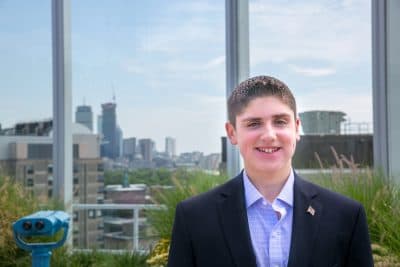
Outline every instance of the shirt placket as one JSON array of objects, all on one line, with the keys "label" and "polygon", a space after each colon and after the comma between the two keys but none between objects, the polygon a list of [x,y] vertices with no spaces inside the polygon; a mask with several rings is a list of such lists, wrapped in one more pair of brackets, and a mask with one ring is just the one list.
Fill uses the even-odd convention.
[{"label": "shirt placket", "polygon": [[[284,266],[282,261],[284,254],[283,256],[282,243],[282,233],[281,224],[286,214],[285,210],[271,206],[271,209],[275,216],[276,220],[274,225],[271,230],[269,241],[269,266],[272,267],[282,267]],[[278,217],[280,218],[278,221]]]}]

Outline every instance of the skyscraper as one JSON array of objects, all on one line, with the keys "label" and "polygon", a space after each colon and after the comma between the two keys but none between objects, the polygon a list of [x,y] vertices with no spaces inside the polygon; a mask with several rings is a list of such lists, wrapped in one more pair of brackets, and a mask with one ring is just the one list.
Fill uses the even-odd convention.
[{"label": "skyscraper", "polygon": [[97,134],[101,137],[103,134],[102,129],[103,131],[102,126],[102,115],[98,115],[97,118]]},{"label": "skyscraper", "polygon": [[77,106],[75,114],[75,122],[86,126],[91,131],[93,131],[93,115],[92,111],[91,106],[85,105],[80,105],[82,106]]},{"label": "skyscraper", "polygon": [[176,140],[174,138],[170,137],[166,137],[165,140],[165,152],[168,156],[168,157],[172,158],[172,157],[176,156]]},{"label": "skyscraper", "polygon": [[133,161],[134,157],[135,157],[136,149],[136,138],[134,137],[130,137],[132,138],[123,139],[123,156],[131,161]]},{"label": "skyscraper", "polygon": [[117,157],[122,157],[123,145],[123,132],[121,128],[117,124],[116,133],[116,138],[117,138],[116,142],[117,148],[116,147],[117,153]]},{"label": "skyscraper", "polygon": [[107,157],[112,159],[116,159],[119,155],[119,147],[117,133],[116,105],[115,103],[103,103],[102,106],[102,126],[103,142],[101,152],[102,157]]},{"label": "skyscraper", "polygon": [[140,150],[143,160],[150,162],[152,161],[153,157],[153,152],[155,145],[155,144],[152,140],[147,138],[148,139],[140,139],[139,142],[139,146]]},{"label": "skyscraper", "polygon": [[339,111],[312,110],[314,111],[309,111],[298,113],[301,120],[302,127],[304,134],[318,135],[327,134],[341,134],[341,125],[345,120],[346,113]]}]

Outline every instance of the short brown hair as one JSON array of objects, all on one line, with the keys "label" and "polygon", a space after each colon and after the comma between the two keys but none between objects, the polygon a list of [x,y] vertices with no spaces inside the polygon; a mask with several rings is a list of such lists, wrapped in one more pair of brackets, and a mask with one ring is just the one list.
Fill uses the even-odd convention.
[{"label": "short brown hair", "polygon": [[266,96],[273,96],[278,98],[292,110],[294,114],[294,118],[298,117],[297,116],[296,109],[296,102],[294,97],[288,86],[281,81],[275,78],[268,76],[255,76],[257,77],[250,78],[240,83],[232,92],[229,98],[227,103],[228,115],[229,122],[235,127],[236,116],[240,114],[250,101],[256,98]]}]

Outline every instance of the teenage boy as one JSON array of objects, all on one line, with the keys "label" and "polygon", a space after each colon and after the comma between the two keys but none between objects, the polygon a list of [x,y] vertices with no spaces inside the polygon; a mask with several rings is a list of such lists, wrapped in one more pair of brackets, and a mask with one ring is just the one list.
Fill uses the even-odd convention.
[{"label": "teenage boy", "polygon": [[269,76],[259,76],[244,81],[233,91],[228,101],[228,114],[229,120],[226,124],[226,131],[231,143],[238,146],[244,161],[244,170],[236,177],[210,191],[184,201],[177,205],[168,262],[168,267],[258,267],[287,267],[328,267],[332,266],[363,267],[373,266],[372,256],[365,213],[361,204],[338,194],[329,191],[304,180],[294,172],[291,162],[299,136],[299,128],[300,122],[297,116],[295,100],[290,90],[283,82]]}]

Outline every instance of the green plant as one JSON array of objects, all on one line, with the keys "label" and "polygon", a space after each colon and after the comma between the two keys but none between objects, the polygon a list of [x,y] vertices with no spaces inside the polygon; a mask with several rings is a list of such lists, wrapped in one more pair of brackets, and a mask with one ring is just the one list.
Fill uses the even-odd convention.
[{"label": "green plant", "polygon": [[[368,168],[359,168],[353,159],[345,157],[344,155],[338,155],[335,150],[331,148],[336,161],[335,165],[330,167],[332,172],[328,174],[321,173],[316,177],[310,178],[315,182],[334,191],[338,192],[358,201],[362,203],[365,209],[367,215],[370,235],[374,250],[374,258],[376,262],[384,262],[390,259],[390,262],[395,262],[400,263],[400,233],[399,229],[400,223],[400,192],[399,186],[394,183],[393,180],[386,177],[380,170],[372,170]],[[324,168],[317,154],[316,155],[322,169]],[[396,266],[391,263],[389,266]]]},{"label": "green plant", "polygon": [[90,252],[77,252],[69,253],[64,246],[63,248],[56,250],[51,260],[51,266],[54,267],[106,267],[110,266],[117,267],[123,267],[127,266],[138,267],[145,267],[149,266],[146,263],[147,256],[135,253],[110,254],[110,253],[101,252],[94,250]]},{"label": "green plant", "polygon": [[[62,209],[62,205],[56,201],[39,201],[32,193],[28,191],[20,184],[14,181],[10,178],[0,174],[0,257],[1,266],[31,266],[31,258],[30,253],[19,248],[17,246],[13,236],[12,224],[20,218],[40,210],[51,209]],[[61,233],[52,238],[43,237],[33,238],[28,238],[27,241],[30,242],[49,241],[54,239],[58,240]]]},{"label": "green plant", "polygon": [[154,211],[148,211],[148,217],[156,235],[161,238],[151,253],[148,262],[152,267],[165,266],[167,259],[167,255],[174,218],[176,206],[180,201],[203,192],[207,191],[216,186],[226,181],[227,177],[223,175],[217,176],[208,174],[201,172],[191,172],[180,170],[171,178],[174,188],[169,190],[159,191],[155,198],[155,202],[158,204],[163,204],[165,209]]},{"label": "green plant", "polygon": [[38,208],[38,202],[35,198],[25,191],[21,185],[13,182],[10,178],[0,175],[0,254],[0,261],[3,266],[30,266],[30,254],[18,248],[14,240],[12,229],[12,223],[19,219],[19,218],[27,215],[37,210]]},{"label": "green plant", "polygon": [[157,267],[160,266],[165,266],[168,260],[168,255],[170,243],[170,239],[160,239],[155,246],[152,251],[147,260],[147,263],[151,266]]}]

